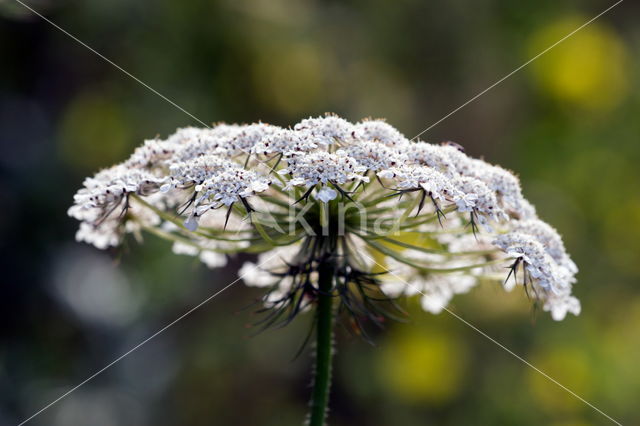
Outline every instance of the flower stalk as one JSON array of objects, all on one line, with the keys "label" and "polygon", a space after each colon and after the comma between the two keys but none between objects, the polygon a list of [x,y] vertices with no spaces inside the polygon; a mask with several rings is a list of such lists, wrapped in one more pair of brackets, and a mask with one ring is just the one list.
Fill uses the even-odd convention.
[{"label": "flower stalk", "polygon": [[316,343],[314,380],[310,406],[309,426],[324,426],[328,410],[328,405],[331,381],[333,333],[333,297],[332,293],[334,277],[334,263],[329,258],[320,264],[318,271],[318,293],[316,313]]}]

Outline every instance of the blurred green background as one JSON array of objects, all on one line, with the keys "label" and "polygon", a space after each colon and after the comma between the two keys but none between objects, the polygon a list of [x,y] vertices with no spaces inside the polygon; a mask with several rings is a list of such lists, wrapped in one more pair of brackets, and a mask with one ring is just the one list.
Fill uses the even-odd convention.
[{"label": "blurred green background", "polygon": [[[229,282],[243,258],[234,259],[226,270],[211,272],[191,258],[173,255],[166,243],[148,237],[143,246],[132,240],[120,250],[103,252],[73,241],[76,224],[65,213],[84,177],[125,158],[144,139],[197,123],[12,0],[0,0],[0,220],[2,280],[0,299],[0,425],[18,423]],[[284,126],[330,110],[354,121],[367,117],[384,117],[410,138],[614,2],[589,0],[318,1],[270,0],[170,1],[30,0],[33,7],[204,121],[251,122],[261,120]],[[536,205],[541,216],[558,228],[581,271],[574,291],[583,303],[583,314],[555,324],[545,313],[533,313],[524,294],[484,286],[454,300],[454,311],[625,425],[639,424],[640,366],[640,93],[639,88],[640,4],[627,1],[423,136],[428,141],[455,140],[470,153],[519,172],[526,196]],[[291,361],[312,319],[303,316],[291,326],[253,336],[251,304],[260,293],[239,283],[34,419],[32,425],[296,425],[304,418],[309,392],[310,353]],[[605,425],[611,422],[451,316],[425,314],[410,300],[411,323],[392,325],[374,337],[375,347],[339,331],[331,404],[331,425]]]}]

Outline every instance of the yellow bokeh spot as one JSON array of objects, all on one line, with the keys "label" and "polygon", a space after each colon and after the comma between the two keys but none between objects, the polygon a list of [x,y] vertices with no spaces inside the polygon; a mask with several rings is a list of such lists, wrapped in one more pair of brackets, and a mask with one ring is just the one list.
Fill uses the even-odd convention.
[{"label": "yellow bokeh spot", "polygon": [[[628,86],[628,53],[621,39],[610,29],[598,23],[594,23],[577,32],[544,54],[531,64],[531,69],[537,82],[543,90],[556,99],[586,108],[599,110],[608,109],[618,104],[623,97]],[[541,29],[535,33],[528,44],[528,56],[533,57],[551,46],[582,25],[587,20],[580,17],[567,17]]]},{"label": "yellow bokeh spot", "polygon": [[[532,358],[532,364],[556,380],[569,388],[574,392],[584,398],[589,399],[593,388],[593,378],[591,372],[592,367],[585,353],[578,348],[564,347],[566,348],[556,348]],[[584,409],[584,403],[533,369],[528,369],[527,372],[530,389],[539,406],[549,412],[558,413],[576,412]]]},{"label": "yellow bokeh spot", "polygon": [[377,371],[386,388],[401,399],[411,403],[429,403],[435,405],[441,405],[455,397],[462,388],[461,383],[465,373],[467,363],[465,347],[458,341],[442,333],[433,334],[433,330],[426,330],[419,328],[412,329],[404,328],[391,335],[378,359]]},{"label": "yellow bokeh spot", "polygon": [[67,108],[62,119],[59,140],[62,157],[65,162],[79,171],[94,170],[122,161],[129,151],[131,142],[130,131],[125,115],[118,104],[113,100],[100,93],[84,93],[73,100]]}]

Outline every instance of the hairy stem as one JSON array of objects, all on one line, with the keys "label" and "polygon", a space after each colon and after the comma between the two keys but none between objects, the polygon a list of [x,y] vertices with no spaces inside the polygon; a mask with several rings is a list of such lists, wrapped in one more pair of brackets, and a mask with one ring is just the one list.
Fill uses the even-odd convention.
[{"label": "hairy stem", "polygon": [[332,348],[333,302],[331,292],[333,285],[334,268],[333,263],[329,261],[325,261],[319,267],[319,274],[318,278],[319,294],[317,303],[316,320],[316,349],[315,372],[311,402],[309,422],[309,426],[324,426],[327,414],[331,377]]}]

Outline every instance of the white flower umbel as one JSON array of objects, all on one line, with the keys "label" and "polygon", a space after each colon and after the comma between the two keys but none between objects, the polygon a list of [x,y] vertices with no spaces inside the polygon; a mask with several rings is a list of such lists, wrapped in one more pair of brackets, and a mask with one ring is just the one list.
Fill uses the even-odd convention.
[{"label": "white flower umbel", "polygon": [[149,139],[121,164],[108,168],[85,180],[68,213],[81,222],[75,238],[103,249],[120,245],[127,234],[133,234],[140,242],[144,231],[172,242],[174,254],[197,257],[210,268],[226,266],[228,256],[244,253],[257,255],[257,260],[245,262],[238,272],[247,286],[262,288],[260,328],[285,325],[304,312],[315,311],[313,326],[316,337],[316,364],[309,425],[325,425],[330,377],[333,316],[340,315],[364,337],[369,324],[383,325],[385,318],[403,314],[393,299],[403,296],[419,296],[423,310],[436,314],[445,309],[455,295],[467,292],[480,282],[500,281],[508,291],[519,285],[556,320],[563,320],[567,313],[580,314],[580,303],[571,293],[577,270],[557,232],[537,217],[535,209],[523,196],[518,179],[511,172],[466,155],[462,147],[452,142],[433,144],[409,140],[383,120],[367,120],[354,124],[334,115],[306,119],[288,129],[263,123],[180,129],[166,139]]},{"label": "white flower umbel", "polygon": [[[503,266],[511,266],[505,288],[520,284],[556,319],[562,319],[567,312],[579,314],[580,303],[570,294],[577,270],[556,230],[536,217],[535,209],[523,197],[518,178],[507,170],[467,156],[459,145],[449,142],[437,144],[409,140],[383,120],[366,120],[354,124],[334,115],[305,119],[288,129],[263,123],[243,125],[219,124],[210,129],[184,128],[165,139],[149,139],[122,163],[86,179],[68,213],[81,222],[76,238],[102,249],[120,244],[127,233],[135,233],[139,239],[142,230],[173,241],[175,253],[197,256],[210,267],[225,266],[227,256],[241,252],[271,254],[286,247],[289,256],[277,256],[279,265],[243,266],[246,284],[272,288],[265,302],[273,306],[275,294],[293,304],[303,299],[312,304],[318,295],[317,275],[320,265],[331,259],[336,275],[332,290],[349,313],[365,318],[370,307],[358,292],[396,296],[413,292],[379,273],[379,267],[364,258],[372,256],[416,285],[424,292],[423,305],[429,312],[439,312],[455,294],[465,292],[481,278],[487,279]],[[419,233],[428,244],[407,239],[406,235]]]}]

